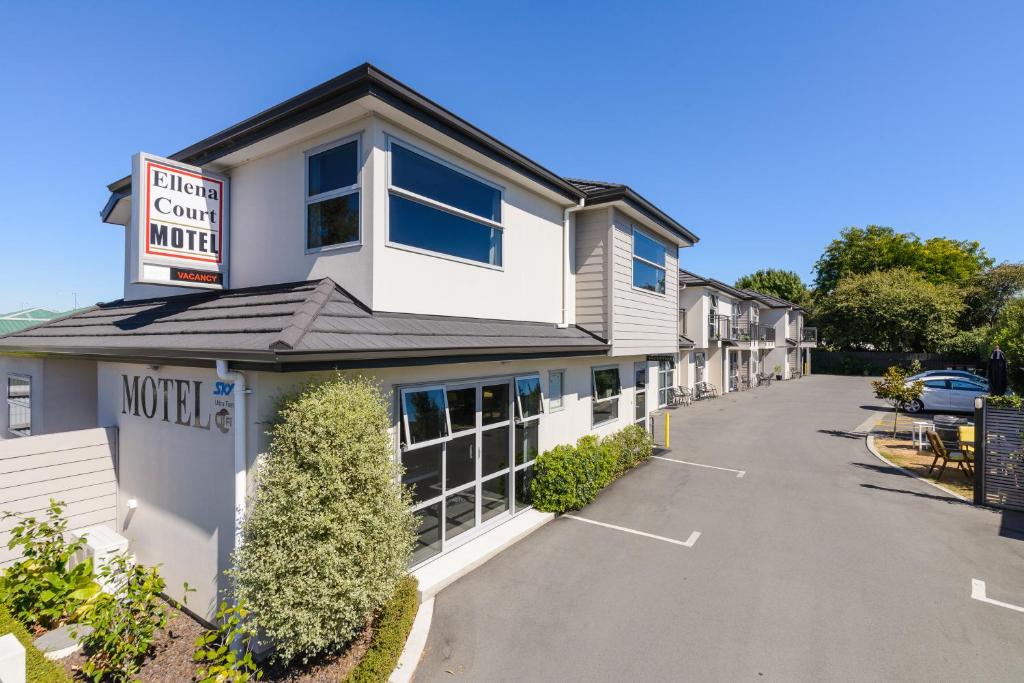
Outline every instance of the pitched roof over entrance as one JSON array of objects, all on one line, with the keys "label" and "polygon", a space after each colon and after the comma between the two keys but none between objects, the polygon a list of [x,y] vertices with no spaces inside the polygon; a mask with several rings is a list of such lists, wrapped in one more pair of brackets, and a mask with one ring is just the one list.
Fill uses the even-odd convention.
[{"label": "pitched roof over entrance", "polygon": [[405,364],[411,359],[430,357],[430,362],[453,362],[453,357],[491,358],[548,355],[590,355],[607,353],[608,344],[583,329],[542,323],[372,312],[328,278],[321,280],[134,301],[116,301],[0,338],[0,350],[131,360],[164,359],[198,362],[224,359],[276,365],[326,363],[336,366],[362,367]]}]

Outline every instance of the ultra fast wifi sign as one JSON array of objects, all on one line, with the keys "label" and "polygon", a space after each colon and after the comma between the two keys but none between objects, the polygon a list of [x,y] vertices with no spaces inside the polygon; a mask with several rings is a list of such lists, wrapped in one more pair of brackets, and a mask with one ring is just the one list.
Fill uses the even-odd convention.
[{"label": "ultra fast wifi sign", "polygon": [[132,228],[135,271],[131,280],[135,282],[220,289],[224,287],[227,273],[227,235],[228,178],[196,167],[140,152],[133,157],[132,198],[133,221]]}]

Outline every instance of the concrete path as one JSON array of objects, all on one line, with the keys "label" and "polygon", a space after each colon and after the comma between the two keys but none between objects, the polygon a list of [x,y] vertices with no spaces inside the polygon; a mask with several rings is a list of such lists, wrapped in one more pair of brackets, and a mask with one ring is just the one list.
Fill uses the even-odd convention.
[{"label": "concrete path", "polygon": [[[671,458],[728,469],[713,469],[652,459],[610,487],[577,516],[603,525],[559,518],[437,595],[430,636],[416,681],[882,681],[1024,681],[1024,613],[999,604],[1024,605],[1024,519],[968,506],[885,466],[866,451],[862,434],[850,433],[879,406],[866,379],[814,376],[674,410]],[[973,579],[986,582],[980,594]]]}]

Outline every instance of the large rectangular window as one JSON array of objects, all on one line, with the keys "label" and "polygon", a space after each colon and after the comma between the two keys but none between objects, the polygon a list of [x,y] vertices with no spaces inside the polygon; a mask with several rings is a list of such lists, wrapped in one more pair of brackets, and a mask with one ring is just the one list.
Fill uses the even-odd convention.
[{"label": "large rectangular window", "polygon": [[621,385],[618,367],[592,368],[592,425],[596,426],[618,419],[619,397],[621,390]]},{"label": "large rectangular window", "polygon": [[350,140],[335,144],[321,151],[307,154],[306,221],[306,249],[311,250],[359,243],[360,236],[359,140]]},{"label": "large rectangular window", "polygon": [[14,375],[8,375],[7,382],[8,428],[10,432],[20,436],[30,436],[32,432],[31,393],[31,380],[28,376]]},{"label": "large rectangular window", "polygon": [[391,139],[389,143],[390,160],[388,240],[392,243],[472,262],[498,267],[502,266],[502,189]]},{"label": "large rectangular window", "polygon": [[634,227],[633,232],[633,287],[663,294],[666,290],[666,264],[667,252],[665,247],[659,242]]}]

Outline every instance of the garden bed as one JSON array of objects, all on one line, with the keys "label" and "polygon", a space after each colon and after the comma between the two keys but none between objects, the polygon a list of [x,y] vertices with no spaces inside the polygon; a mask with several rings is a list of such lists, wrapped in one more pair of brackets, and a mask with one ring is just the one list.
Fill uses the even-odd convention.
[{"label": "garden bed", "polygon": [[[282,670],[267,667],[262,681],[273,683],[322,683],[386,681],[400,656],[417,610],[416,581],[409,576],[401,583],[395,596],[341,652],[303,666]],[[199,667],[193,660],[196,640],[206,628],[186,614],[170,606],[168,627],[157,632],[153,653],[146,660],[135,679],[144,683],[178,683],[194,680]],[[59,662],[67,674],[74,679],[86,658],[81,651]],[[74,680],[85,680],[80,676]]]},{"label": "garden bed", "polygon": [[941,465],[940,461],[929,476],[928,470],[935,456],[929,451],[918,451],[910,440],[888,438],[875,435],[875,445],[881,454],[895,464],[947,490],[969,499],[973,498],[973,479],[969,477],[952,462],[948,463],[941,481],[936,480]]}]

